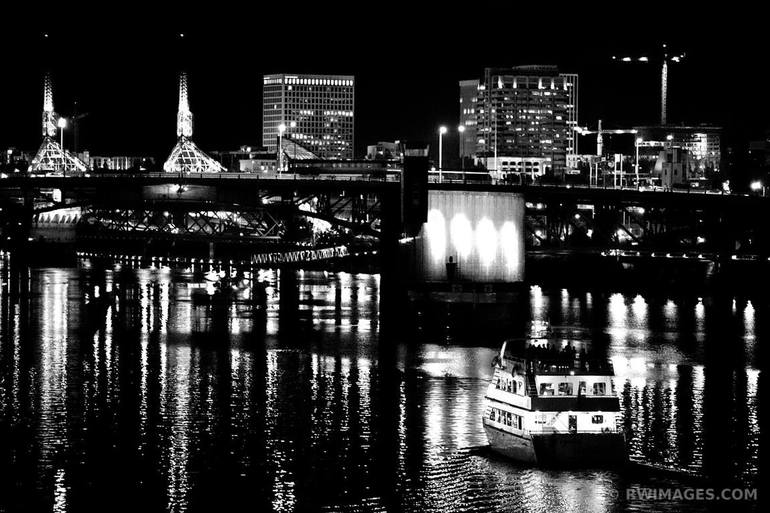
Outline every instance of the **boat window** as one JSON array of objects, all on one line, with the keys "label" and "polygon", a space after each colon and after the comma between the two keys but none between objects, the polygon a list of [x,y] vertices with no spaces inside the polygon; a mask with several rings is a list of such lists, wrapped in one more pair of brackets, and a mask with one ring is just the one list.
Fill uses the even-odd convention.
[{"label": "boat window", "polygon": [[550,396],[554,395],[553,383],[541,383],[540,387],[540,391],[539,395],[546,396]]},{"label": "boat window", "polygon": [[512,380],[512,388],[511,392],[513,393],[517,393],[517,387],[518,383],[514,380],[513,382]]},{"label": "boat window", "polygon": [[593,395],[605,395],[606,393],[606,383],[602,382],[597,382],[593,384]]},{"label": "boat window", "polygon": [[495,421],[495,409],[493,408],[490,409],[489,420],[491,421]]},{"label": "boat window", "polygon": [[558,391],[558,395],[563,396],[569,396],[573,395],[573,384],[568,382],[562,382],[564,383],[559,383]]},{"label": "boat window", "polygon": [[579,384],[579,395],[585,395],[587,391],[587,386],[585,381],[580,381]]},{"label": "boat window", "polygon": [[545,419],[545,414],[536,414],[534,422],[536,423],[534,424],[545,424],[546,420]]},{"label": "boat window", "polygon": [[595,424],[601,424],[604,422],[603,415],[593,415],[592,418],[592,423]]}]

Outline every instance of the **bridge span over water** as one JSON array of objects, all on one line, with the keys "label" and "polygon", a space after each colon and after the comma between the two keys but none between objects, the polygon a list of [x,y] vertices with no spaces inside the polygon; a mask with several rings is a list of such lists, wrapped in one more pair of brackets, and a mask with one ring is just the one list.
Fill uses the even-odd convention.
[{"label": "bridge span over water", "polygon": [[524,201],[524,218],[520,226],[526,248],[545,250],[591,250],[685,251],[715,255],[767,257],[770,235],[766,220],[770,211],[770,198],[698,191],[670,192],[588,187],[517,185],[450,180],[438,182],[402,180],[401,172],[390,172],[379,177],[320,173],[316,175],[290,174],[207,173],[178,175],[174,173],[137,174],[96,174],[89,176],[9,176],[0,179],[0,205],[6,237],[26,233],[42,213],[75,206],[83,211],[79,222],[138,237],[148,236],[230,238],[252,241],[289,240],[299,218],[311,223],[322,222],[349,237],[345,242],[364,238],[379,244],[420,236],[421,227],[431,212],[430,199],[445,194],[465,193],[484,203],[485,193],[520,195]]}]

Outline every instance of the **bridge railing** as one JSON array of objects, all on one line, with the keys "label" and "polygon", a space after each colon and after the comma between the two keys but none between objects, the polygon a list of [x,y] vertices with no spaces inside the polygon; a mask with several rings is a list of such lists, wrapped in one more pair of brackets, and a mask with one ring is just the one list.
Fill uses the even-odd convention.
[{"label": "bridge railing", "polygon": [[552,188],[580,189],[589,190],[611,190],[641,192],[666,192],[682,194],[752,196],[751,194],[725,191],[699,187],[677,188],[668,188],[660,186],[615,186],[611,184],[596,185],[586,184],[542,183],[529,183],[523,184],[493,178],[488,171],[469,171],[446,170],[442,171],[430,171],[427,182],[438,184],[470,184],[481,183],[492,186],[516,186]]},{"label": "bridge railing", "polygon": [[167,178],[172,177],[181,179],[188,178],[193,178],[219,180],[268,180],[337,181],[352,182],[356,181],[375,182],[399,182],[401,178],[401,171],[391,171],[379,176],[374,176],[363,173],[326,173],[312,174],[290,173],[238,173],[234,172],[216,173],[192,173],[184,174],[160,172],[138,173],[99,173],[71,174],[65,175],[61,173],[31,174],[24,176],[31,179],[52,177],[63,178]]}]

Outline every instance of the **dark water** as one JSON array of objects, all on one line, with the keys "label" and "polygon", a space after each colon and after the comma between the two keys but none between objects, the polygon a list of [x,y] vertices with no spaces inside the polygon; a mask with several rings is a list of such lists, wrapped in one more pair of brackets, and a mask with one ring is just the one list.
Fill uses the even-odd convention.
[{"label": "dark water", "polygon": [[[411,332],[387,341],[378,339],[378,275],[262,272],[260,279],[270,282],[266,320],[247,301],[248,290],[233,304],[205,304],[205,283],[191,273],[153,269],[44,269],[21,273],[2,267],[0,338],[0,512],[11,511],[405,511],[581,511],[714,509],[717,504],[703,501],[644,501],[626,497],[628,488],[702,486],[686,480],[597,470],[559,471],[522,467],[487,454],[480,421],[482,400],[497,342],[479,334],[447,343]],[[760,343],[769,333],[768,298],[709,297],[622,295],[607,291],[548,290],[532,287],[521,308],[529,318],[548,318],[553,325],[581,328],[613,357],[633,457],[713,476],[715,484],[745,487],[757,486],[760,470]],[[112,291],[117,302],[105,312],[91,306],[94,297]],[[731,505],[734,512],[754,504]]]}]

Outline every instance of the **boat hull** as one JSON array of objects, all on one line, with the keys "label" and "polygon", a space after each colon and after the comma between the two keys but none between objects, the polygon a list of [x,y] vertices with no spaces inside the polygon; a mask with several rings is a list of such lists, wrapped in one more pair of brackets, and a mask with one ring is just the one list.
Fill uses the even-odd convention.
[{"label": "boat hull", "polygon": [[539,434],[528,436],[519,436],[486,424],[484,426],[492,451],[517,461],[551,467],[567,467],[615,466],[625,464],[627,460],[624,434],[620,433],[577,433]]}]

